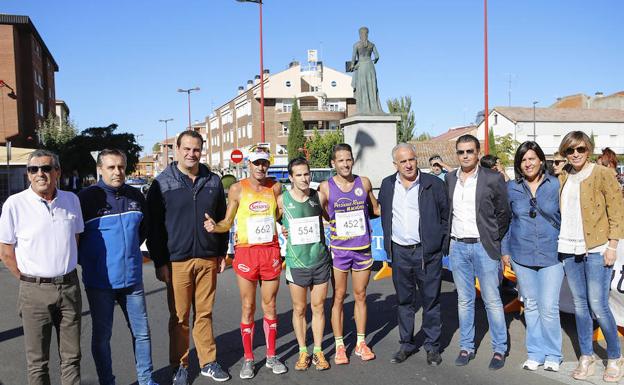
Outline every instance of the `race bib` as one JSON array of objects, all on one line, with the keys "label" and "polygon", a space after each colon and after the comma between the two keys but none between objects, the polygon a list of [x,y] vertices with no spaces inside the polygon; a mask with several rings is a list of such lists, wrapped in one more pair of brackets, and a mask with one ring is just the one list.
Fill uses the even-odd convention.
[{"label": "race bib", "polygon": [[365,235],[366,231],[365,220],[365,216],[363,210],[358,210],[349,212],[335,213],[336,234],[340,237],[355,237]]},{"label": "race bib", "polygon": [[257,216],[255,217],[251,217],[247,219],[247,229],[248,243],[253,244],[268,243],[273,241],[274,233],[274,218],[271,216]]},{"label": "race bib", "polygon": [[320,230],[319,217],[314,216],[312,217],[289,219],[289,231],[288,235],[291,245],[300,245],[320,242]]}]

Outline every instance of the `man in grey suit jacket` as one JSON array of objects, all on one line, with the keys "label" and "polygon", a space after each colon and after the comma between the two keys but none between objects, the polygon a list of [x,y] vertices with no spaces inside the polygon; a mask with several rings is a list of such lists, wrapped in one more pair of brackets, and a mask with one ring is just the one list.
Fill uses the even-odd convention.
[{"label": "man in grey suit jacket", "polygon": [[475,351],[474,335],[475,291],[475,277],[479,279],[481,295],[486,309],[494,354],[490,362],[489,369],[496,370],[504,366],[507,347],[507,333],[503,307],[499,290],[499,279],[501,251],[501,241],[507,230],[511,216],[507,196],[507,191],[504,179],[499,173],[478,166],[478,157],[480,146],[478,139],[471,135],[463,135],[456,141],[456,150],[460,168],[446,175],[450,211],[447,248],[454,280],[458,295],[458,311],[460,331],[460,352],[455,362],[456,366],[465,366],[474,357]]}]

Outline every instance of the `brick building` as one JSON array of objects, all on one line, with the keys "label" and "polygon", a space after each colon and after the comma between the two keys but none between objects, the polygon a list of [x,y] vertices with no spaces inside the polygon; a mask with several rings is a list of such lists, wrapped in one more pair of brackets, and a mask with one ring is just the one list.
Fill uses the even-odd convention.
[{"label": "brick building", "polygon": [[[34,148],[38,143],[36,132],[37,125],[50,113],[55,111],[55,72],[58,72],[58,66],[48,48],[29,17],[23,16],[0,14],[0,79],[7,85],[0,88],[0,144],[5,144],[9,139],[14,146]],[[15,97],[11,97],[11,88]]]}]

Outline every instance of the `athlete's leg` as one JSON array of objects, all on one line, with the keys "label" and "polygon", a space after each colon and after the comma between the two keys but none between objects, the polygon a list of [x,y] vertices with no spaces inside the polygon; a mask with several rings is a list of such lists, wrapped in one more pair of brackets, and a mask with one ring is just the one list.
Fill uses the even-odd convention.
[{"label": "athlete's leg", "polygon": [[333,285],[332,312],[331,317],[331,321],[334,337],[343,338],[343,306],[346,292],[348,272],[339,270],[335,268],[333,270],[333,277],[332,281]]},{"label": "athlete's leg", "polygon": [[300,348],[307,346],[306,341],[306,322],[305,315],[307,303],[307,288],[299,286],[290,282],[289,287],[291,295],[293,307],[292,321],[293,327],[298,344]]},{"label": "athlete's leg", "polygon": [[352,285],[355,302],[354,313],[356,324],[357,334],[366,334],[367,311],[366,298],[366,291],[371,272],[370,268],[365,270],[357,271],[352,271]]},{"label": "athlete's leg", "polygon": [[322,343],[324,329],[325,325],[324,306],[328,290],[328,282],[317,285],[313,285],[311,289],[311,298],[312,322],[312,330],[315,348],[320,347]]},{"label": "athlete's leg", "polygon": [[255,304],[256,288],[257,282],[248,280],[237,274],[237,280],[239,288],[241,301],[241,336],[246,360],[254,360],[253,351],[254,318],[255,308]]}]

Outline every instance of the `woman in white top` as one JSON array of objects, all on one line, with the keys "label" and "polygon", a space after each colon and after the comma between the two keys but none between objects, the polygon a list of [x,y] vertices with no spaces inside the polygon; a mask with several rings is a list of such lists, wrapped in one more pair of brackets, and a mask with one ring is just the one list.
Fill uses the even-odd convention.
[{"label": "woman in white top", "polygon": [[593,326],[592,313],[595,314],[606,341],[608,359],[602,380],[608,382],[617,382],[624,373],[616,323],[608,303],[610,282],[613,265],[616,259],[616,250],[619,239],[624,238],[624,202],[612,170],[589,161],[588,157],[593,152],[594,146],[589,136],[579,130],[568,133],[563,139],[558,152],[566,156],[568,164],[559,177],[561,186],[560,194],[561,228],[558,243],[558,251],[574,300],[576,325],[581,355],[577,368],[572,373],[573,378],[582,380],[593,374],[597,359],[593,353]]}]

